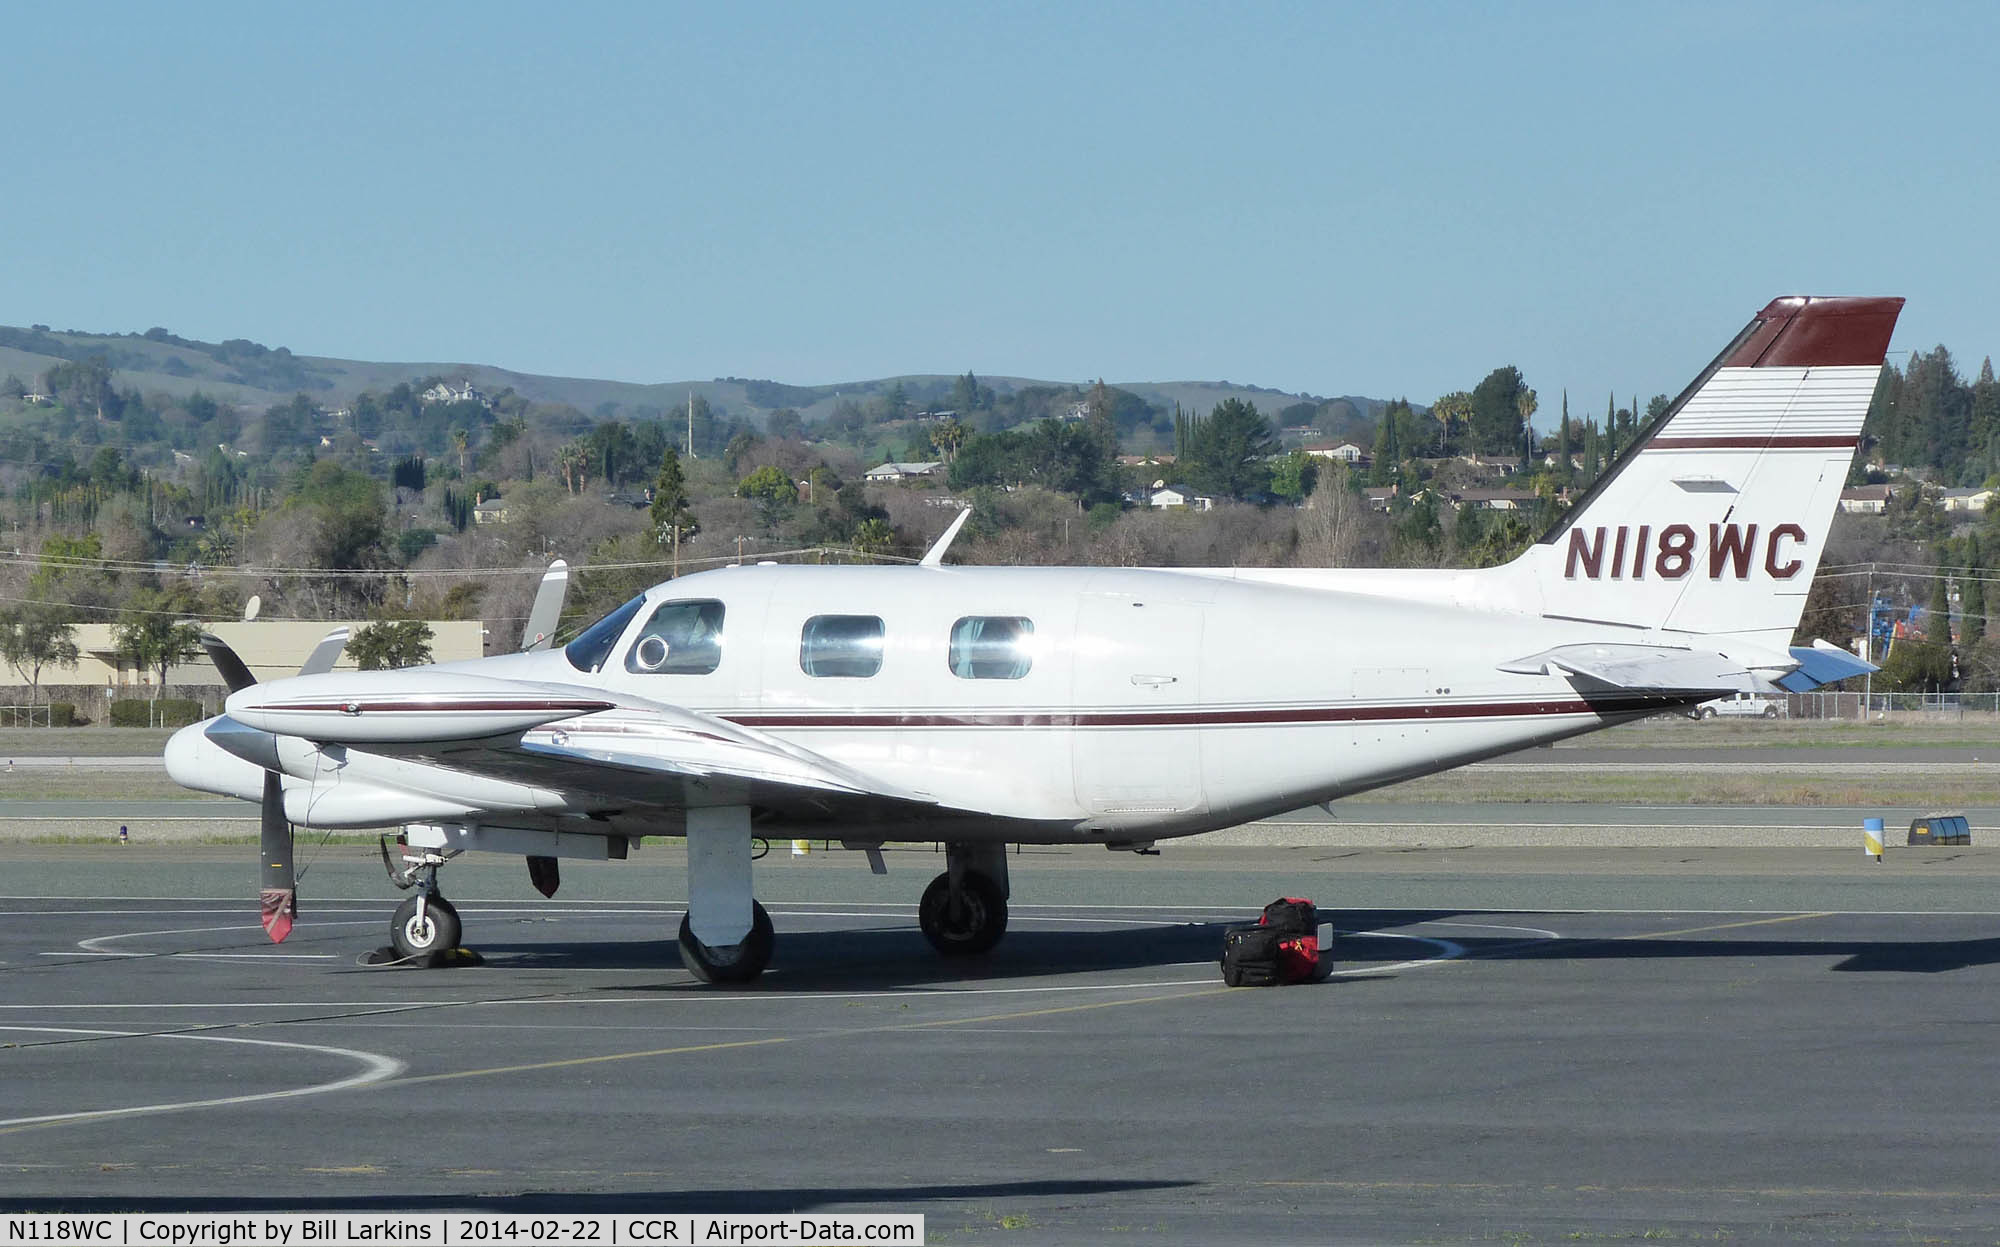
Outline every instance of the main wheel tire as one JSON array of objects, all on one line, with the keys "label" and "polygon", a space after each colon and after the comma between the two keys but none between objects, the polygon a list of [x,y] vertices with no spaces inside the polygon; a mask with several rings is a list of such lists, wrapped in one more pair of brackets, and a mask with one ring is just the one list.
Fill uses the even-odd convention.
[{"label": "main wheel tire", "polygon": [[1766,719],[1775,719],[1779,717],[1779,712],[1777,706],[1771,706],[1764,709],[1763,716]]},{"label": "main wheel tire", "polygon": [[762,974],[768,965],[774,949],[775,937],[771,920],[761,904],[754,901],[752,929],[738,945],[715,948],[705,945],[693,935],[690,916],[684,915],[679,931],[678,944],[683,964],[697,979],[709,984],[729,984],[750,982]]},{"label": "main wheel tire", "polygon": [[425,904],[420,918],[418,910],[419,897],[412,896],[399,905],[392,918],[391,929],[392,941],[399,956],[407,960],[447,951],[457,947],[462,931],[462,924],[454,907],[441,896],[431,896]]},{"label": "main wheel tire", "polygon": [[953,909],[949,873],[938,875],[926,889],[919,903],[919,922],[924,935],[937,951],[947,957],[981,955],[991,950],[1006,932],[1007,903],[998,885],[987,876],[973,870],[962,874],[960,904]]},{"label": "main wheel tire", "polygon": [[1699,718],[1703,720],[1710,720],[1715,717],[1716,711],[1711,707],[1704,707],[1699,712]]}]

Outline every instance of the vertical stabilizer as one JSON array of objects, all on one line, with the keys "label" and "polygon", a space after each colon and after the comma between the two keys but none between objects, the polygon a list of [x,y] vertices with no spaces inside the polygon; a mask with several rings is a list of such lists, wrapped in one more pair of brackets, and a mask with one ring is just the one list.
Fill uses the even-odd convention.
[{"label": "vertical stabilizer", "polygon": [[1801,616],[1903,299],[1787,297],[1771,301],[1659,419],[1649,425],[1571,512],[1515,565],[1533,575],[1544,615],[1677,633],[1733,636],[1783,653]]}]

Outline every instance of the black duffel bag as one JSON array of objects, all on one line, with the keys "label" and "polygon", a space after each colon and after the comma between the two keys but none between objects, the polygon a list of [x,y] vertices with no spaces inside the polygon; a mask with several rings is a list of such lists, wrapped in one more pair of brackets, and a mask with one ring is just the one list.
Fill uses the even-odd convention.
[{"label": "black duffel bag", "polygon": [[1283,937],[1277,929],[1260,924],[1247,924],[1229,927],[1225,932],[1221,960],[1222,977],[1228,986],[1267,986],[1278,982],[1279,943]]}]

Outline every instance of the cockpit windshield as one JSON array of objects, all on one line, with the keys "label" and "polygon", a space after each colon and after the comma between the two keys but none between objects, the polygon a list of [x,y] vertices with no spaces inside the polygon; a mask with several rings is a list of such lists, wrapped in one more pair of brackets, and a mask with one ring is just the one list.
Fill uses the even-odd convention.
[{"label": "cockpit windshield", "polygon": [[580,671],[595,673],[600,670],[620,636],[646,602],[643,593],[617,608],[588,627],[563,649],[569,663]]}]

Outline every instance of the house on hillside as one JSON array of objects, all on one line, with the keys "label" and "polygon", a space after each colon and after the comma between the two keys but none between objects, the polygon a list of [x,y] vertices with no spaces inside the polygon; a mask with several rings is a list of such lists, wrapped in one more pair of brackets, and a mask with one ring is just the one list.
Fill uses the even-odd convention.
[{"label": "house on hillside", "polygon": [[421,397],[426,404],[444,404],[458,402],[473,402],[490,409],[492,405],[490,399],[467,380],[462,379],[458,386],[441,381],[425,391]]},{"label": "house on hillside", "polygon": [[473,509],[473,517],[476,524],[492,524],[508,522],[509,516],[508,504],[501,498],[493,498],[477,503]]},{"label": "house on hillside", "polygon": [[1191,488],[1183,484],[1169,484],[1150,492],[1147,499],[1149,506],[1156,508],[1189,508],[1199,511],[1207,511],[1213,508],[1214,503],[1212,498],[1196,494]]},{"label": "house on hillside", "polygon": [[945,465],[940,461],[926,462],[886,462],[868,470],[864,475],[866,480],[876,482],[886,482],[939,475]]},{"label": "house on hillside", "polygon": [[1892,487],[1886,484],[1853,487],[1843,490],[1839,500],[1839,507],[1842,512],[1862,514],[1880,514],[1885,511],[1887,502],[1892,495]]},{"label": "house on hillside", "polygon": [[1461,461],[1471,466],[1502,476],[1511,475],[1519,471],[1523,463],[1522,456],[1513,455],[1473,452],[1459,456]]},{"label": "house on hillside", "polygon": [[1350,465],[1358,465],[1367,461],[1368,457],[1361,447],[1350,442],[1335,443],[1327,441],[1305,443],[1301,448],[1305,453],[1318,459],[1343,461]]},{"label": "house on hillside", "polygon": [[1361,491],[1371,511],[1388,512],[1392,502],[1399,494],[1399,486],[1394,485],[1366,487]]},{"label": "house on hillside", "polygon": [[1494,489],[1463,489],[1452,491],[1449,496],[1456,507],[1499,511],[1520,511],[1533,510],[1538,500],[1537,493],[1526,490]]},{"label": "house on hillside", "polygon": [[1961,511],[1974,511],[1983,512],[1987,508],[1996,491],[1989,488],[1960,488],[1941,491],[1940,502],[1942,507],[1946,512]]}]

